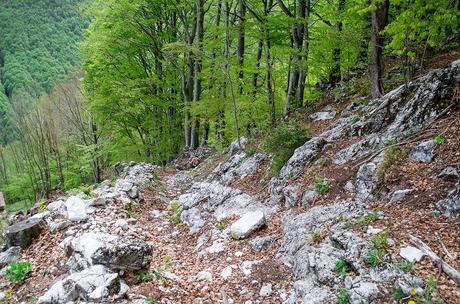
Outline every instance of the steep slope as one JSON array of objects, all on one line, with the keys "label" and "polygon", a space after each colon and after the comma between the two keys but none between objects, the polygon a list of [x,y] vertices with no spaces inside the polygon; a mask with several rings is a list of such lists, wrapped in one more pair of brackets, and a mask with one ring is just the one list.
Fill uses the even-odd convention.
[{"label": "steep slope", "polygon": [[[217,155],[206,160],[196,168],[185,171],[134,163],[115,166],[119,177],[113,182],[106,181],[91,191],[91,198],[82,194],[38,206],[27,216],[12,218],[7,237],[7,244],[25,247],[19,257],[14,246],[0,255],[0,262],[7,257],[32,261],[33,271],[22,286],[11,285],[4,279],[1,285],[11,289],[16,301],[34,301],[40,296],[39,303],[67,303],[74,300],[116,303],[386,303],[431,303],[432,299],[446,303],[459,303],[458,278],[460,246],[458,240],[460,204],[460,156],[459,59],[448,66],[434,71],[394,90],[378,100],[358,103],[344,102],[334,109],[326,109],[309,117],[316,136],[298,148],[276,177],[265,179],[270,156],[239,149],[234,142],[226,155]],[[17,231],[42,231],[36,239],[18,236]]]}]

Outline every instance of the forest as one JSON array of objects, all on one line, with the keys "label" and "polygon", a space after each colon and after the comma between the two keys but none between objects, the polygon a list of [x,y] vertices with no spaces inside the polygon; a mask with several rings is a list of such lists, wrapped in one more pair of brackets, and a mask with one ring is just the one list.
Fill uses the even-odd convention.
[{"label": "forest", "polygon": [[300,110],[326,98],[338,98],[345,86],[349,92],[376,98],[419,74],[430,54],[458,47],[460,7],[459,0],[218,0],[127,0],[59,1],[1,0],[0,8],[0,191],[4,192],[9,204],[26,204],[34,202],[52,189],[69,190],[83,184],[97,183],[103,178],[105,171],[118,161],[129,160],[165,164],[185,150],[192,151],[204,146],[211,146],[219,150],[234,140],[261,134],[266,136],[300,118]]}]

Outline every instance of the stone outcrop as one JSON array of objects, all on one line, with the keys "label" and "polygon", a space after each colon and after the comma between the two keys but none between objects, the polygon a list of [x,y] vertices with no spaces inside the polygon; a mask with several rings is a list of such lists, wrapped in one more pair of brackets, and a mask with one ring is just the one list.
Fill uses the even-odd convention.
[{"label": "stone outcrop", "polygon": [[38,237],[45,226],[45,222],[40,218],[29,218],[29,219],[19,222],[5,228],[4,231],[5,242],[8,248],[9,247],[17,246],[22,248],[26,248],[32,243],[34,239]]}]

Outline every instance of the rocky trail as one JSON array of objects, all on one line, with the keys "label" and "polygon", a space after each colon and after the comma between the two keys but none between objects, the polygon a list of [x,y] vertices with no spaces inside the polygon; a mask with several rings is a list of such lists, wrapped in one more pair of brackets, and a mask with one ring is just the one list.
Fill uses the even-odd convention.
[{"label": "rocky trail", "polygon": [[[427,294],[445,303],[459,303],[460,205],[460,127],[459,94],[460,60],[446,67],[432,72],[392,91],[380,99],[368,103],[347,98],[333,109],[325,108],[309,117],[316,135],[295,151],[278,176],[270,177],[267,170],[271,156],[261,153],[252,153],[233,142],[226,154],[210,156],[195,168],[184,170],[132,163],[115,166],[117,178],[97,185],[89,194],[74,193],[36,207],[28,215],[12,215],[4,232],[6,245],[0,256],[0,268],[16,260],[31,261],[33,266],[31,274],[22,285],[14,285],[4,278],[0,282],[2,300],[14,303],[234,303],[392,303],[423,302]],[[248,147],[252,144],[243,137],[241,145]]]}]

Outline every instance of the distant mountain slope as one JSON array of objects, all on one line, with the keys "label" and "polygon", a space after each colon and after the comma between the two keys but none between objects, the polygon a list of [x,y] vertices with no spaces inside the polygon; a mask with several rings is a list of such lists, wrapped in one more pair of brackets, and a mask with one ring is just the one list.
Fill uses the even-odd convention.
[{"label": "distant mountain slope", "polygon": [[83,29],[88,24],[80,10],[80,6],[83,0],[0,0],[0,74],[5,94],[10,97],[24,92],[33,97],[39,96],[46,91],[50,91],[56,82],[73,70],[78,66],[80,61],[77,43],[83,36]]}]

